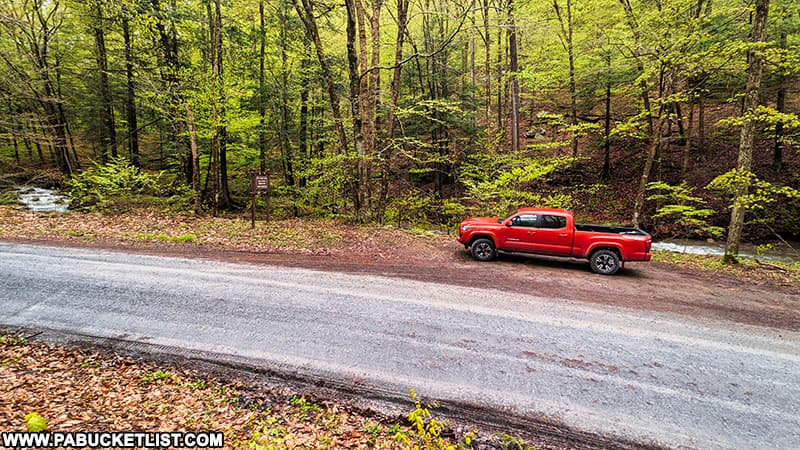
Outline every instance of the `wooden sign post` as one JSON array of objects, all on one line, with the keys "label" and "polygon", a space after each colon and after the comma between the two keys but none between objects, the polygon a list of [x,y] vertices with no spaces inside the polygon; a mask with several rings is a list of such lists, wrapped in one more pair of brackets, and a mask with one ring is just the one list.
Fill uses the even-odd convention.
[{"label": "wooden sign post", "polygon": [[251,204],[251,228],[255,228],[256,206],[257,194],[262,193],[266,194],[266,221],[269,222],[270,206],[270,183],[268,174],[258,174],[255,170],[251,170],[252,203]]}]

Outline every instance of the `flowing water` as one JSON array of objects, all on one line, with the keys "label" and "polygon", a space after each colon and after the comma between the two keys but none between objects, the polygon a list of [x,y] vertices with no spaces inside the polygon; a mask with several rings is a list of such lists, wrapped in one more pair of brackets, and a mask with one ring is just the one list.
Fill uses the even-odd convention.
[{"label": "flowing water", "polygon": [[[653,243],[652,248],[658,250],[690,254],[724,256],[724,242],[710,242],[689,240],[673,239]],[[768,260],[788,262],[795,262],[800,261],[800,245],[793,245],[794,249],[785,244],[776,244],[775,248],[759,251],[756,245],[745,243],[741,243],[739,257],[753,258],[757,257],[761,259]]]},{"label": "flowing water", "polygon": [[37,212],[57,212],[62,213],[68,210],[69,201],[64,195],[60,194],[53,190],[35,187],[20,187],[16,190],[19,194],[19,202],[27,207],[29,210]]}]

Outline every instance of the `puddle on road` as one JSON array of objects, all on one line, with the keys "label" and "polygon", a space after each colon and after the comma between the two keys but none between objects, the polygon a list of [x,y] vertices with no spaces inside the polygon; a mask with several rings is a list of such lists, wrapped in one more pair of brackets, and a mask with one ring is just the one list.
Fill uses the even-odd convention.
[{"label": "puddle on road", "polygon": [[35,187],[20,187],[16,189],[19,196],[18,201],[28,209],[35,212],[55,212],[62,213],[68,211],[69,199],[64,195],[60,194],[53,190]]}]

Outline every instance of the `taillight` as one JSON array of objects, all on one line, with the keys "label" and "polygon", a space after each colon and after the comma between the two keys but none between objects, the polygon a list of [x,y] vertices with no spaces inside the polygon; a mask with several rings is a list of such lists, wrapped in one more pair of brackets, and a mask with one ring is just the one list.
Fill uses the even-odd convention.
[{"label": "taillight", "polygon": [[645,242],[645,253],[649,253],[651,249],[651,245],[652,243],[651,239],[647,239]]}]

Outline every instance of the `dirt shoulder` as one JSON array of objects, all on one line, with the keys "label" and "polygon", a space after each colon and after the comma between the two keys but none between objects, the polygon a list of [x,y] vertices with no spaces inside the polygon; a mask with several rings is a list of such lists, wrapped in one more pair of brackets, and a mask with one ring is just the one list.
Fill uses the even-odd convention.
[{"label": "dirt shoulder", "polygon": [[99,213],[35,214],[5,206],[0,208],[0,240],[65,246],[84,247],[158,255],[208,259],[242,263],[289,266],[331,271],[397,277],[440,283],[501,290],[598,304],[679,314],[701,319],[718,319],[795,331],[800,330],[800,282],[771,268],[742,267],[728,273],[700,268],[691,261],[632,263],[616,276],[602,276],[591,273],[586,262],[502,254],[498,261],[486,264],[473,261],[453,236],[414,233],[387,227],[352,225],[337,221],[292,219],[258,224],[254,230],[242,218],[220,218],[181,216],[145,210],[107,216]]}]

